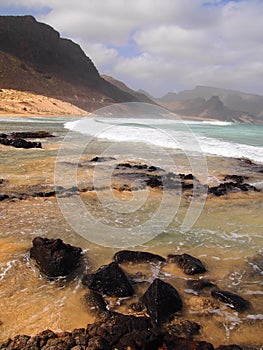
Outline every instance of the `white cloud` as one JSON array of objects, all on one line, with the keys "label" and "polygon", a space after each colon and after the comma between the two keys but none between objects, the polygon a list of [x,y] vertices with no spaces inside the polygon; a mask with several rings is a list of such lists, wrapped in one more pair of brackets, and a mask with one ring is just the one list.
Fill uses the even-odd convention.
[{"label": "white cloud", "polygon": [[[262,19],[263,7],[263,0],[234,0],[230,1],[214,0],[93,0],[62,0],[8,0],[9,6],[16,5],[22,5],[34,8],[46,6],[52,9],[48,14],[40,16],[38,19],[51,25],[65,37],[75,38],[102,73],[107,68],[107,73],[124,80],[136,88],[142,87],[153,93],[165,93],[168,89],[172,90],[192,87],[198,84],[205,84],[262,92],[263,23]],[[6,0],[0,0],[0,5],[6,5]],[[133,46],[130,53],[128,47],[132,42]]]}]

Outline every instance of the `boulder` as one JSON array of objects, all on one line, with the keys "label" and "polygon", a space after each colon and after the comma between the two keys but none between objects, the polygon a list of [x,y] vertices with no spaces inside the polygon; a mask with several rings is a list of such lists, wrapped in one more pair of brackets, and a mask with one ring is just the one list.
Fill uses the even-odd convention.
[{"label": "boulder", "polygon": [[141,299],[142,303],[144,304],[151,319],[154,324],[159,325],[164,322],[171,318],[176,312],[182,310],[182,301],[180,296],[176,289],[170,284],[165,282],[160,279],[155,279],[149,287],[144,294]]},{"label": "boulder", "polygon": [[133,288],[130,283],[128,279],[123,271],[116,262],[113,262],[108,265],[101,266],[98,270],[91,274],[88,274],[83,277],[82,283],[87,286],[92,290],[103,294],[108,296],[121,297],[125,297],[132,296],[134,293]]},{"label": "boulder", "polygon": [[188,254],[177,255],[171,254],[167,256],[167,262],[170,263],[174,263],[180,268],[183,270],[185,274],[191,275],[203,273],[207,271],[206,269],[200,260]]},{"label": "boulder", "polygon": [[33,246],[30,250],[30,257],[35,260],[40,269],[43,273],[49,277],[67,276],[73,272],[76,268],[80,266],[83,257],[81,248],[72,246],[64,243],[61,239],[51,239],[39,237],[35,237],[33,241]]},{"label": "boulder", "polygon": [[211,291],[211,295],[215,298],[222,302],[226,303],[229,307],[238,311],[243,311],[248,309],[250,305],[249,301],[248,301],[244,299],[238,295],[227,291],[224,291],[219,289],[215,289]]},{"label": "boulder", "polygon": [[165,260],[162,256],[155,254],[147,252],[137,251],[125,250],[124,250],[117,252],[114,256],[114,260],[118,263],[132,262],[136,263],[145,262],[164,262]]}]

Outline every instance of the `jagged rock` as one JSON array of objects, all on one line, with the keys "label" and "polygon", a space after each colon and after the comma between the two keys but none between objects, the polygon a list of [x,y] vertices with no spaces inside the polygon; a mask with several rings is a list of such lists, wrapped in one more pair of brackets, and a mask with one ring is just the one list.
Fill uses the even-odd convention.
[{"label": "jagged rock", "polygon": [[178,311],[182,310],[182,302],[181,298],[179,294],[175,288],[169,284],[159,279],[155,279],[149,287],[144,294],[141,299],[142,303],[145,305],[146,309],[154,324],[160,325],[162,323],[166,321],[174,315]]},{"label": "jagged rock", "polygon": [[250,305],[249,301],[246,300],[241,297],[240,296],[230,292],[217,289],[215,289],[211,291],[211,295],[215,298],[222,302],[226,303],[230,308],[240,311],[243,311],[248,309]]},{"label": "jagged rock", "polygon": [[33,138],[47,138],[54,137],[50,132],[44,131],[38,131],[32,132],[26,131],[24,132],[13,132],[9,135],[13,138],[20,138],[24,139]]},{"label": "jagged rock", "polygon": [[0,138],[0,144],[2,144],[8,146],[12,146],[16,148],[22,148],[26,149],[35,148],[42,148],[42,146],[40,142],[35,142],[27,141],[23,139],[19,138],[16,139]]},{"label": "jagged rock", "polygon": [[93,337],[89,340],[87,349],[92,350],[111,350],[112,348],[107,341],[107,340],[102,337],[98,336],[94,337]]},{"label": "jagged rock", "polygon": [[35,259],[41,271],[49,277],[53,277],[64,276],[68,275],[74,271],[78,267],[79,267],[83,257],[81,248],[72,246],[64,243],[61,239],[51,239],[39,237],[35,237],[33,241],[33,246],[30,250],[30,258]]},{"label": "jagged rock", "polygon": [[99,322],[87,326],[87,333],[90,338],[97,336],[104,338],[112,346],[116,346],[122,337],[126,334],[130,333],[134,331],[142,331],[152,328],[151,323],[149,317],[139,317],[128,315],[124,315],[116,313],[113,313],[110,317],[106,318]]},{"label": "jagged rock", "polygon": [[114,255],[114,259],[117,263],[130,262],[138,263],[141,262],[164,262],[165,260],[162,256],[155,254],[147,252],[137,251],[125,250],[123,250],[118,252]]},{"label": "jagged rock", "polygon": [[84,285],[88,286],[92,290],[99,292],[108,296],[125,297],[132,296],[134,293],[133,288],[130,283],[128,279],[121,268],[120,268],[116,262],[113,262],[108,265],[101,266],[96,272],[84,276],[82,281]]},{"label": "jagged rock", "polygon": [[167,262],[170,263],[174,263],[183,270],[186,274],[190,275],[203,273],[207,271],[206,269],[200,260],[188,254],[184,254],[180,255],[169,254],[167,258]]},{"label": "jagged rock", "polygon": [[209,193],[210,193],[216,196],[220,196],[225,195],[230,192],[236,192],[240,191],[244,192],[251,191],[255,191],[259,192],[259,190],[254,186],[250,185],[246,183],[240,182],[242,183],[238,182],[234,181],[236,182],[230,182],[222,183],[217,186],[209,187]]}]

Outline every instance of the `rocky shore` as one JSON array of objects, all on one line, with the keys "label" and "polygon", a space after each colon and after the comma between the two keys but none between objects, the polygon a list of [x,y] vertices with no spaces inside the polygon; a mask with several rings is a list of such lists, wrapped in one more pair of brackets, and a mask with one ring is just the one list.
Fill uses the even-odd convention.
[{"label": "rocky shore", "polygon": [[[110,264],[102,266],[94,272],[87,274],[85,270],[85,263],[82,249],[65,243],[60,239],[52,239],[36,237],[30,250],[30,257],[34,262],[47,282],[59,277],[66,281],[73,276],[82,280],[83,285],[87,287],[86,303],[97,315],[97,321],[92,324],[88,324],[86,329],[75,329],[71,332],[56,333],[48,329],[34,336],[18,335],[0,344],[0,349],[51,350],[59,349],[90,350],[108,350],[112,349],[127,350],[159,350],[211,350],[216,349],[211,343],[194,339],[199,333],[201,326],[194,321],[181,319],[184,311],[187,306],[184,295],[180,295],[174,286],[157,277],[151,276],[151,282],[147,282],[147,288],[140,296],[137,287],[144,279],[139,280],[141,264],[158,265],[160,269],[167,264],[175,264],[188,276],[198,275],[196,279],[190,278],[185,279],[188,287],[195,291],[197,297],[218,308],[218,301],[239,312],[243,312],[251,307],[249,301],[238,295],[222,290],[215,284],[207,279],[200,277],[200,274],[205,274],[207,269],[199,259],[188,254],[170,255],[166,258],[149,252],[125,250],[117,252]],[[120,297],[127,301],[136,295],[138,302],[131,304],[130,314],[124,314],[111,310],[107,297]],[[242,350],[249,349],[235,344],[218,346],[216,350]],[[137,279],[122,269],[128,264],[138,267]]]}]

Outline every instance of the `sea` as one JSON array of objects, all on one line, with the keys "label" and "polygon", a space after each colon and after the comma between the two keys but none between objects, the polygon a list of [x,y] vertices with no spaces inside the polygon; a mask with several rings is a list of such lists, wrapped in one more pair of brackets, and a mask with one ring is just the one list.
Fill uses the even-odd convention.
[{"label": "sea", "polygon": [[[1,202],[0,255],[0,341],[19,334],[35,334],[47,328],[60,331],[83,327],[97,319],[85,303],[86,290],[78,278],[70,282],[60,279],[50,281],[42,275],[29,257],[29,251],[33,237],[61,238],[66,242],[83,248],[89,272],[111,261],[115,252],[124,248],[144,250],[162,255],[187,253],[197,257],[203,261],[208,271],[203,277],[210,279],[221,288],[240,295],[251,302],[251,309],[242,313],[216,302],[200,308],[198,296],[186,286],[187,277],[175,266],[158,267],[154,266],[140,266],[146,285],[156,277],[161,278],[175,286],[183,297],[184,305],[183,319],[190,319],[201,324],[202,328],[198,339],[205,339],[215,345],[235,343],[255,349],[262,349],[263,295],[263,209],[262,192],[238,193],[214,198],[199,190],[188,196],[168,190],[161,194],[156,190],[117,194],[106,186],[112,181],[113,166],[126,161],[157,166],[167,171],[186,174],[193,173],[203,184],[216,185],[228,174],[248,176],[247,182],[261,188],[263,181],[263,124],[242,124],[218,121],[182,120],[177,116],[163,111],[137,110],[123,105],[120,112],[112,109],[79,118],[73,117],[0,117],[0,133],[9,133],[13,131],[49,131],[57,137],[43,140],[43,149],[24,150],[1,146],[1,175],[5,191],[15,191],[39,184],[73,187],[77,184],[89,186],[94,182],[96,186],[90,192],[68,198],[36,198]],[[127,313],[131,313],[126,300],[110,298],[108,302],[111,309]],[[94,164],[97,175],[91,174],[90,160],[95,157],[108,157],[109,161]],[[136,266],[125,268],[136,274]]]}]

